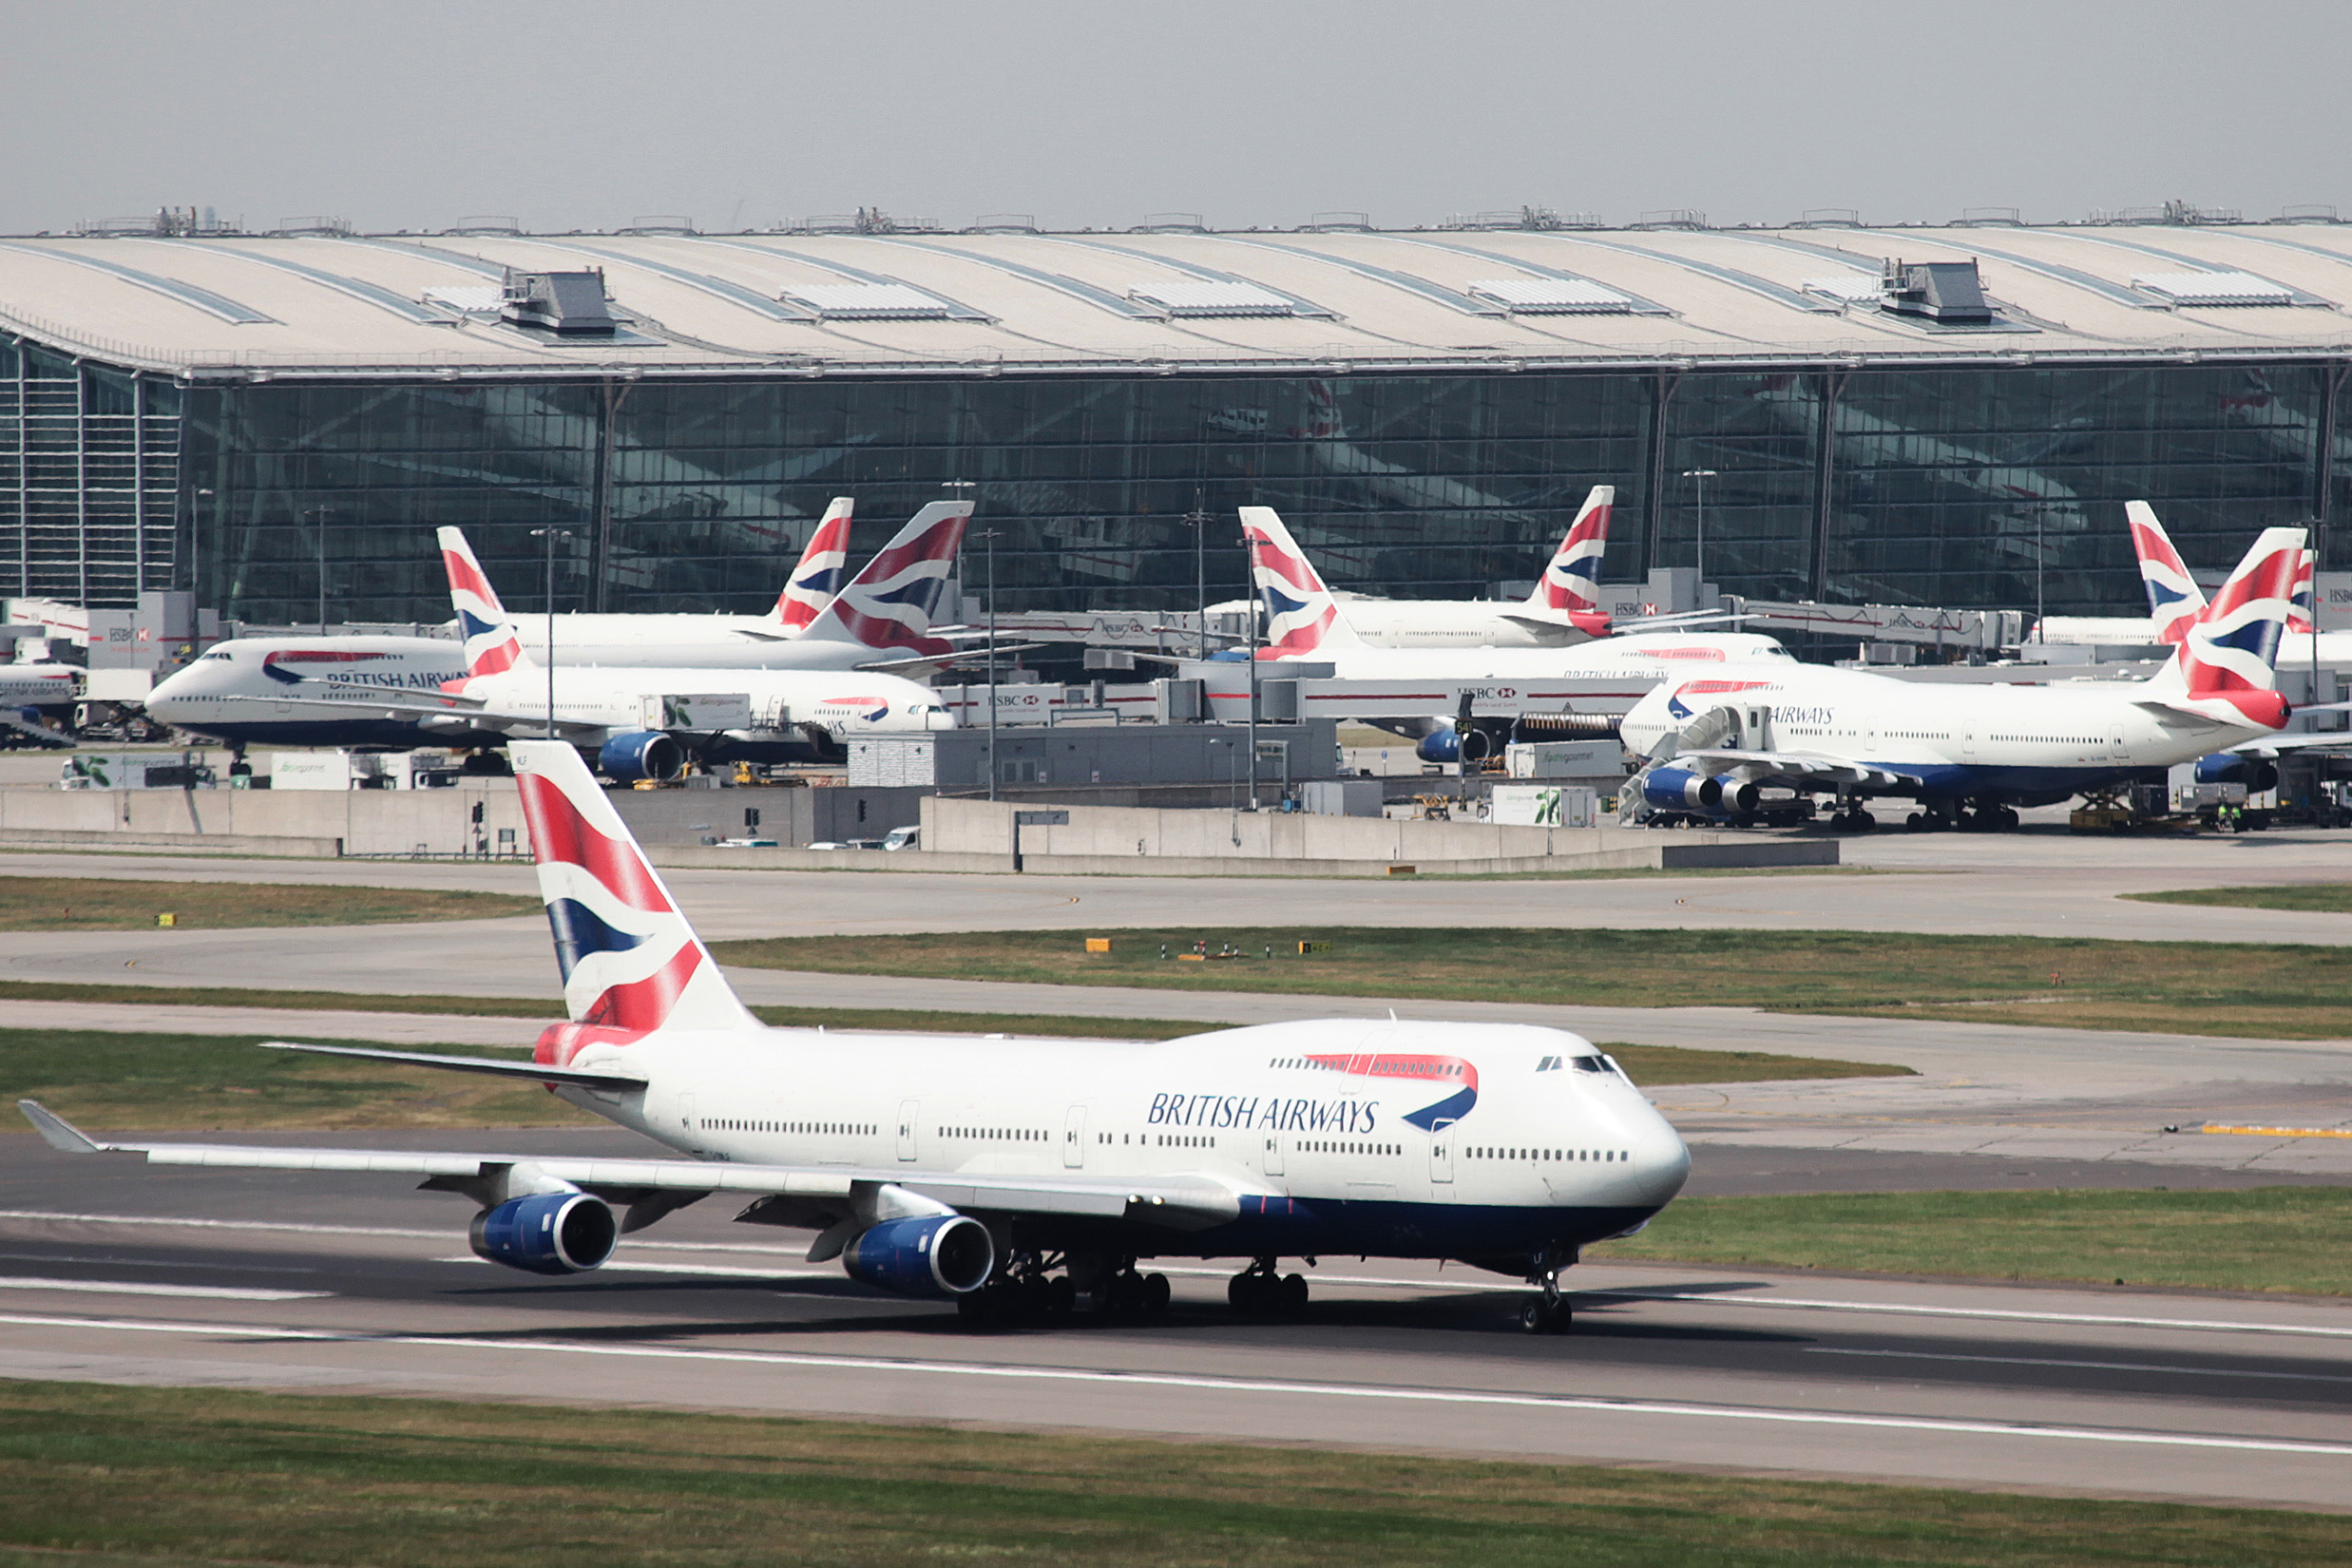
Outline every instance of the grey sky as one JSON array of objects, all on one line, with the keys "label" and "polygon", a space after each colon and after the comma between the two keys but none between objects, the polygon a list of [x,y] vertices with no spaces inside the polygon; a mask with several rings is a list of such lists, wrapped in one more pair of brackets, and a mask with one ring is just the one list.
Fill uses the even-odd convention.
[{"label": "grey sky", "polygon": [[1626,221],[1652,208],[1697,207],[1718,222],[1792,220],[1806,207],[1858,207],[1870,221],[1951,219],[1966,206],[2011,205],[2042,221],[2177,197],[2268,218],[2289,203],[2335,202],[2352,216],[2351,7],[2339,0],[2052,0],[1532,3],[1528,0],[1106,3],[878,0],[823,5],[683,0],[656,4],[80,0],[11,10],[0,231],[61,230],[79,220],[208,203],[257,227],[322,213],[377,229],[441,227],[470,214],[509,214],[540,228],[611,227],[646,214],[683,214],[709,229],[871,205],[961,226],[981,213],[1029,212],[1050,226],[1128,226],[1151,212],[1199,211],[1214,226],[1289,225],[1341,208],[1396,227],[1529,202]]}]

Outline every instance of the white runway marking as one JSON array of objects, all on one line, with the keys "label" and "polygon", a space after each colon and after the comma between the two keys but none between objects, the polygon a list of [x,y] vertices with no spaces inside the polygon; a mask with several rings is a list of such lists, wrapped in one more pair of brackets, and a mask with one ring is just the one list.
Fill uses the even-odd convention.
[{"label": "white runway marking", "polygon": [[0,1210],[0,1220],[9,1219],[277,1233],[365,1235],[442,1240],[466,1233],[461,1230],[423,1230],[193,1218],[176,1216]]},{"label": "white runway marking", "polygon": [[2259,1379],[2306,1383],[2352,1383],[2352,1376],[2296,1372],[2243,1370],[2227,1368],[2052,1358],[2017,1357],[1807,1346],[1807,1353],[1891,1359],[2030,1367],[2132,1371],[2180,1375]]},{"label": "white runway marking", "polygon": [[1573,1294],[1624,1299],[1807,1310],[1827,1310],[2034,1322],[2261,1333],[2277,1333],[2352,1338],[2352,1324],[2338,1326],[2165,1318],[2131,1315],[2050,1312],[1999,1309],[1860,1302],[1829,1299],[1696,1293],[1660,1290],[1614,1289],[1577,1291]]},{"label": "white runway marking", "polygon": [[192,1286],[98,1280],[82,1280],[23,1276],[0,1276],[0,1290],[34,1290],[232,1300],[282,1301],[324,1298],[334,1292],[311,1291],[291,1291],[252,1288]]},{"label": "white runway marking", "polygon": [[1222,1392],[1651,1416],[2201,1449],[2216,1449],[2352,1458],[2352,1444],[1951,1419],[1852,1414],[1732,1405],[1391,1386],[1349,1385],[1197,1375],[780,1352],[761,1352],[486,1338],[363,1333],[301,1328],[4,1314],[0,1325],[476,1350],[895,1373],[961,1378],[1157,1387]]},{"label": "white runway marking", "polygon": [[[847,1278],[838,1270],[823,1268],[794,1270],[757,1269],[693,1263],[672,1265],[632,1261],[612,1261],[593,1272],[599,1274],[619,1272],[659,1273],[697,1277],[703,1276],[762,1280],[780,1280],[813,1278]],[[491,1265],[489,1260],[468,1254],[431,1259],[436,1263]],[[586,1275],[572,1276],[584,1279]]]}]

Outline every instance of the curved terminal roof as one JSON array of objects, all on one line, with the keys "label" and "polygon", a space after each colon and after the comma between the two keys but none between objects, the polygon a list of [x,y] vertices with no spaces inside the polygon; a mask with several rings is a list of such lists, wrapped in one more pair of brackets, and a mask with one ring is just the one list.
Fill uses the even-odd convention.
[{"label": "curved terminal roof", "polygon": [[[2352,225],[1608,231],[422,237],[15,238],[0,240],[0,326],[72,353],[191,377],[387,375],[1036,373],[1654,367],[2352,357]],[[507,271],[602,269],[621,329],[611,336],[564,339],[500,320],[495,281]],[[1877,290],[1885,264],[1976,259],[1996,315],[1991,324],[1941,324],[1885,311]]]}]

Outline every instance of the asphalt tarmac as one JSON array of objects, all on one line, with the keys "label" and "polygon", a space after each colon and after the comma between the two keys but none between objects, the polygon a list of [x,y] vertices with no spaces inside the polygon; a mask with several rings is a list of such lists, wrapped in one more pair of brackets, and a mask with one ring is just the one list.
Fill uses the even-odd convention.
[{"label": "asphalt tarmac", "polygon": [[[2334,1302],[2082,1288],[2036,1288],[1595,1264],[1574,1270],[1577,1325],[1564,1337],[1528,1337],[1514,1327],[1523,1287],[1456,1267],[1327,1258],[1309,1270],[1315,1302],[1296,1322],[1239,1322],[1221,1302],[1228,1265],[1167,1258],[1177,1303],[1165,1323],[966,1332],[945,1304],[886,1297],[799,1258],[805,1235],[727,1224],[727,1210],[688,1210],[625,1244],[613,1269],[561,1281],[506,1272],[466,1255],[463,1199],[405,1192],[403,1179],[148,1170],[127,1157],[72,1158],[16,1137],[0,1141],[0,1374],[112,1382],[602,1403],[1337,1444],[1468,1455],[1711,1466],[1744,1471],[2352,1510],[2352,1311]],[[629,1134],[498,1134],[509,1150],[627,1141]]]}]

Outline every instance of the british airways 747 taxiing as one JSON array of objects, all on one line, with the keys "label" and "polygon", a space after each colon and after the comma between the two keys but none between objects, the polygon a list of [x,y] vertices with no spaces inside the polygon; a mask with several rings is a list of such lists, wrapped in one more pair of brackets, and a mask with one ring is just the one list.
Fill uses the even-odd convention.
[{"label": "british airways 747 taxiing", "polygon": [[1521,1315],[1532,1331],[1567,1327],[1558,1276],[1586,1244],[1639,1227],[1678,1193],[1690,1161],[1677,1134],[1610,1060],[1578,1036],[1530,1026],[1319,1020],[1224,1030],[1152,1044],[873,1034],[845,1051],[840,1035],[764,1027],[744,1008],[572,747],[537,740],[510,747],[564,982],[569,1021],[548,1028],[531,1063],[310,1044],[281,1047],[519,1078],[679,1151],[667,1159],[159,1143],[99,1143],[29,1100],[19,1106],[57,1150],[133,1156],[154,1165],[402,1174],[474,1201],[473,1251],[489,1261],[550,1276],[597,1269],[620,1237],[704,1197],[743,1205],[738,1220],[816,1232],[808,1254],[888,1291],[955,1300],[966,1317],[1058,1314],[1084,1292],[1100,1311],[1144,1314],[1166,1305],[1166,1279],[1138,1267],[1155,1257],[1241,1258],[1230,1299],[1248,1313],[1294,1310],[1307,1297],[1302,1276],[1279,1272],[1282,1257],[1339,1254],[1453,1259],[1530,1280],[1540,1291]]}]

